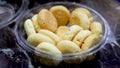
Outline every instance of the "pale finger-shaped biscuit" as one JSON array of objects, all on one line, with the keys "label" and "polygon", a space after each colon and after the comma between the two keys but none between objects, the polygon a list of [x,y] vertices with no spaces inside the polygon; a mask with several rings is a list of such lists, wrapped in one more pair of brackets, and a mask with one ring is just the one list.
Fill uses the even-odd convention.
[{"label": "pale finger-shaped biscuit", "polygon": [[27,35],[28,36],[32,34],[35,34],[36,33],[32,22],[30,19],[27,19],[24,24],[24,28]]},{"label": "pale finger-shaped biscuit", "polygon": [[53,14],[49,11],[47,9],[43,9],[39,12],[38,17],[38,23],[40,27],[40,28],[49,30],[53,32],[55,32],[57,28],[57,21]]},{"label": "pale finger-shaped biscuit", "polygon": [[92,23],[94,22],[94,18],[92,17],[89,18],[91,24]]},{"label": "pale finger-shaped biscuit", "polygon": [[102,37],[102,35],[94,34],[92,34],[88,36],[85,40],[81,47],[82,50],[87,50],[92,47],[99,43]]},{"label": "pale finger-shaped biscuit", "polygon": [[84,8],[76,8],[76,9],[72,11],[74,12],[80,12],[85,14],[90,18],[92,16],[89,10],[88,10]]},{"label": "pale finger-shaped biscuit", "polygon": [[102,27],[101,23],[97,22],[93,22],[90,27],[91,32],[94,33],[98,34],[102,34]]},{"label": "pale finger-shaped biscuit", "polygon": [[[51,63],[55,64],[56,65],[59,64],[59,62],[62,60],[62,54],[61,51],[57,47],[55,47],[56,46],[50,43],[47,42],[43,42],[39,44],[35,49],[36,51],[40,51],[41,50],[48,52],[50,53],[49,56],[52,56],[50,58],[54,58],[53,60],[51,59],[51,61],[49,61]],[[41,58],[42,62],[48,65],[48,62],[46,61],[46,59],[43,59]],[[54,59],[57,59],[57,60],[54,60]],[[49,60],[49,59],[48,60]]]},{"label": "pale finger-shaped biscuit", "polygon": [[67,24],[70,17],[70,13],[68,9],[64,6],[60,5],[55,6],[51,7],[50,11],[52,12],[57,20],[59,26],[64,25],[66,25]]},{"label": "pale finger-shaped biscuit", "polygon": [[74,44],[75,42],[80,48],[83,42],[91,33],[89,30],[82,30],[78,33],[77,34],[73,40]]},{"label": "pale finger-shaped biscuit", "polygon": [[70,53],[80,52],[81,50],[78,45],[77,45],[71,41],[67,40],[64,40],[60,41],[57,45],[57,47],[63,54]]},{"label": "pale finger-shaped biscuit", "polygon": [[43,42],[39,44],[36,48],[37,51],[39,51],[39,49],[47,52],[54,53],[56,56],[57,53],[61,54],[61,51],[54,45],[48,42]]},{"label": "pale finger-shaped biscuit", "polygon": [[38,20],[38,15],[37,14],[33,16],[32,19],[33,24],[36,31],[37,33],[40,29],[40,25],[39,27],[38,22],[37,18]]},{"label": "pale finger-shaped biscuit", "polygon": [[72,40],[79,31],[83,29],[81,27],[77,25],[73,25],[73,27],[72,25],[66,33],[64,37],[64,40]]},{"label": "pale finger-shaped biscuit", "polygon": [[80,12],[75,12],[71,14],[70,21],[70,25],[78,25],[82,27],[84,29],[89,29],[90,25],[90,21],[87,15]]},{"label": "pale finger-shaped biscuit", "polygon": [[50,38],[49,37],[39,33],[35,33],[37,34],[33,34],[29,36],[28,36],[27,40],[29,44],[30,43],[32,45],[37,46],[39,43],[44,42],[48,42],[54,44],[56,43]]},{"label": "pale finger-shaped biscuit", "polygon": [[43,29],[39,30],[38,34],[39,33],[40,33],[49,37],[54,41],[55,41],[56,45],[60,40],[60,38],[54,33],[48,30]]},{"label": "pale finger-shaped biscuit", "polygon": [[56,33],[56,35],[60,37],[62,39],[63,39],[65,35],[69,28],[66,26],[59,26],[55,33]]}]

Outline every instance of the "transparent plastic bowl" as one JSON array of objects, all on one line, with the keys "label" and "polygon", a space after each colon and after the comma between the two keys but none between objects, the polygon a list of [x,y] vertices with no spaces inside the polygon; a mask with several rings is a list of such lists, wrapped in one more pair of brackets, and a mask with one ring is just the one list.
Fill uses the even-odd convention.
[{"label": "transparent plastic bowl", "polygon": [[28,0],[16,0],[18,1],[12,0],[0,0],[0,49],[4,49],[11,48],[15,47],[15,42],[16,44],[15,39],[15,35],[13,29],[12,29],[8,27],[7,26],[13,23],[14,23],[20,19],[23,15],[23,14],[27,8],[28,6],[28,2],[29,4]]},{"label": "transparent plastic bowl", "polygon": [[0,0],[0,29],[4,27],[9,25],[10,24],[15,22],[19,20],[20,17],[21,19],[21,16],[25,15],[23,14],[28,7],[28,5],[29,1],[27,0],[16,0],[18,1],[14,0]]},{"label": "transparent plastic bowl", "polygon": [[[40,60],[41,63],[49,66],[52,66],[60,64],[62,62],[74,64],[74,63],[77,64],[82,62],[86,60],[90,60],[94,58],[96,53],[107,43],[108,35],[109,31],[108,33],[109,29],[110,31],[108,23],[106,21],[98,12],[91,8],[82,4],[77,3],[73,2],[51,2],[46,4],[40,5],[38,6],[33,8],[30,10],[28,10],[22,20],[18,22],[17,26],[16,24],[15,32],[17,33],[15,33],[17,41],[20,47],[21,47],[30,53],[34,54],[36,57],[37,55],[36,59]],[[24,29],[24,23],[26,19],[31,19],[31,17],[35,14],[37,14],[40,10],[44,8],[48,9],[52,7],[53,6],[55,5],[63,5],[69,9],[71,11],[78,7],[82,7],[87,9],[91,12],[93,17],[94,17],[94,20],[100,22],[102,24],[103,32],[103,36],[101,41],[93,47],[83,52],[79,52],[70,54],[64,54],[62,55],[62,59],[60,59],[50,56],[52,55],[48,52],[45,52],[41,50],[42,51],[36,52],[35,51],[35,47],[31,45],[26,41],[27,37]],[[56,62],[59,61],[61,62]]]}]

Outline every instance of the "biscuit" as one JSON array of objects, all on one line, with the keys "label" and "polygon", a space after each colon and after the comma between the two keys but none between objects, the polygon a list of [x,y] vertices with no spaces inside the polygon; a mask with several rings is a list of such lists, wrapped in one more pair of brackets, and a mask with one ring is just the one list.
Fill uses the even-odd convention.
[{"label": "biscuit", "polygon": [[37,18],[38,20],[38,15],[36,13],[32,18],[33,25],[37,33],[40,29],[40,25],[39,27],[38,22]]},{"label": "biscuit", "polygon": [[89,10],[88,10],[84,8],[75,8],[77,9],[73,10],[73,12],[80,12],[86,14],[88,17],[89,18],[92,16]]},{"label": "biscuit", "polygon": [[73,40],[74,44],[75,42],[80,48],[83,42],[91,33],[89,30],[82,30],[78,33],[77,34]]},{"label": "biscuit", "polygon": [[76,9],[72,11],[72,13],[76,12],[80,12],[86,14],[88,17],[91,23],[94,21],[94,20],[91,13],[90,12],[90,11],[84,8],[76,8]]},{"label": "biscuit", "polygon": [[49,30],[53,32],[55,32],[57,28],[57,21],[53,14],[49,11],[47,9],[43,9],[39,12],[38,17],[38,23],[40,27],[40,28]]},{"label": "biscuit", "polygon": [[64,36],[68,30],[69,28],[66,26],[59,26],[55,33],[55,34],[61,38],[62,40],[64,37]]},{"label": "biscuit", "polygon": [[97,22],[93,22],[90,26],[90,29],[92,33],[101,34],[102,34],[102,27],[101,23]]},{"label": "biscuit", "polygon": [[32,34],[35,34],[36,33],[32,22],[30,19],[27,19],[24,24],[24,28],[27,35],[28,36]]},{"label": "biscuit", "polygon": [[77,25],[72,25],[69,29],[65,34],[63,39],[66,40],[72,40],[79,31],[83,29],[79,26]]},{"label": "biscuit", "polygon": [[78,25],[82,27],[84,29],[89,29],[90,25],[90,21],[87,15],[83,13],[79,12],[74,12],[71,14],[70,21],[70,25]]},{"label": "biscuit", "polygon": [[38,44],[35,50],[39,51],[40,50],[46,51],[47,52],[54,53],[56,56],[57,53],[61,54],[61,51],[54,45],[48,42],[43,42],[39,44]]},{"label": "biscuit", "polygon": [[[48,58],[44,59],[46,58],[40,58],[42,64],[43,63],[49,65],[51,64],[52,66],[52,64],[57,65],[61,62],[62,58],[62,54],[60,50],[56,47],[54,47],[56,46],[52,44],[47,42],[43,42],[39,44],[35,49],[35,51],[36,51],[40,52],[38,51],[42,50],[46,52],[49,52],[49,55],[47,56],[51,56],[49,57],[54,59],[46,59]],[[50,60],[51,61],[46,61],[46,60]],[[55,60],[56,59],[58,60]],[[49,62],[49,63],[48,64],[48,62]]]},{"label": "biscuit", "polygon": [[94,22],[94,18],[92,17],[89,18],[91,24],[92,23]]},{"label": "biscuit", "polygon": [[82,50],[87,50],[92,47],[99,43],[102,37],[102,35],[94,34],[92,34],[88,36],[85,40],[81,47]]},{"label": "biscuit", "polygon": [[60,38],[54,33],[48,30],[43,29],[39,30],[38,34],[39,33],[45,35],[49,37],[57,44],[60,40]]},{"label": "biscuit", "polygon": [[57,45],[57,47],[63,54],[70,53],[80,52],[81,50],[78,45],[77,45],[71,41],[67,40],[64,40],[60,41]]},{"label": "biscuit", "polygon": [[39,33],[37,33],[35,34],[29,35],[27,39],[28,43],[29,43],[34,46],[37,46],[39,43],[44,42],[48,42],[54,44],[56,43],[50,38],[49,37]]},{"label": "biscuit", "polygon": [[57,20],[59,26],[64,25],[66,25],[67,24],[70,17],[70,13],[68,9],[64,6],[60,5],[56,5],[58,6],[54,6],[50,8],[50,10],[54,15]]}]

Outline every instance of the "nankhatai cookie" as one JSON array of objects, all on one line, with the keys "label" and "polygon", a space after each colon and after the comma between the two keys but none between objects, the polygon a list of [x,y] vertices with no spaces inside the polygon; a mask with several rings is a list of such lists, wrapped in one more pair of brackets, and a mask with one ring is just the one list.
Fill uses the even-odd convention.
[{"label": "nankhatai cookie", "polygon": [[92,16],[89,10],[84,8],[76,8],[76,9],[72,11],[74,12],[80,12],[86,14],[88,17],[89,18]]},{"label": "nankhatai cookie", "polygon": [[28,36],[32,34],[35,34],[36,33],[32,22],[30,19],[27,19],[24,24],[24,28],[27,35]]},{"label": "nankhatai cookie", "polygon": [[59,26],[55,33],[55,34],[61,38],[62,39],[64,39],[64,37],[69,28],[66,26]]},{"label": "nankhatai cookie", "polygon": [[[50,66],[54,65],[58,65],[62,60],[62,54],[60,50],[54,45],[50,43],[47,42],[43,42],[39,44],[35,49],[35,51],[39,51],[37,52],[41,51],[41,50],[49,53],[47,57],[50,56],[48,57],[50,58],[42,58],[44,57],[39,58],[41,62],[41,63],[46,64]],[[48,59],[51,58],[53,59]],[[44,56],[43,54],[42,56]]]},{"label": "nankhatai cookie", "polygon": [[67,40],[63,40],[61,41],[57,44],[57,48],[64,54],[71,53],[80,52],[81,51],[80,47],[71,41]]},{"label": "nankhatai cookie", "polygon": [[101,34],[102,34],[102,27],[101,23],[97,22],[93,22],[90,26],[90,29],[92,33]]},{"label": "nankhatai cookie", "polygon": [[68,23],[70,16],[70,12],[66,7],[61,5],[56,5],[58,6],[54,6],[50,8],[50,10],[54,15],[57,20],[57,22],[59,26],[64,25],[66,25]]},{"label": "nankhatai cookie", "polygon": [[28,43],[34,46],[37,46],[39,43],[44,42],[48,42],[54,44],[56,43],[49,37],[39,33],[37,33],[35,34],[29,35],[27,39]]},{"label": "nankhatai cookie", "polygon": [[70,25],[78,25],[82,27],[84,29],[89,29],[90,25],[90,21],[87,15],[83,13],[79,12],[73,12],[70,17]]},{"label": "nankhatai cookie", "polygon": [[53,32],[55,32],[57,29],[57,21],[53,14],[49,11],[46,9],[41,9],[39,13],[38,14],[38,23],[40,27],[40,28],[49,30]]},{"label": "nankhatai cookie", "polygon": [[102,37],[102,35],[94,34],[92,34],[88,36],[85,40],[81,47],[82,50],[87,50],[92,47],[99,43]]},{"label": "nankhatai cookie", "polygon": [[38,21],[37,18],[38,20],[38,15],[36,13],[32,18],[33,25],[37,33],[40,29],[40,25],[39,27]]},{"label": "nankhatai cookie", "polygon": [[73,42],[76,43],[80,48],[81,46],[84,41],[91,33],[89,30],[82,30],[78,33],[76,33],[78,34],[74,37]]},{"label": "nankhatai cookie", "polygon": [[44,35],[45,35],[49,37],[57,44],[60,40],[60,38],[54,33],[48,30],[42,29],[37,32]]},{"label": "nankhatai cookie", "polygon": [[65,40],[72,40],[79,31],[82,30],[82,27],[81,27],[77,25],[72,25],[65,34],[63,38]]}]

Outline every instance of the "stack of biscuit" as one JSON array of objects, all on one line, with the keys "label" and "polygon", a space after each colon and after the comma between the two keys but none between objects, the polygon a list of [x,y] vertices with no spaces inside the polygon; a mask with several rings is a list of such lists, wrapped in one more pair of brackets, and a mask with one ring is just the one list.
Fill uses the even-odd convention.
[{"label": "stack of biscuit", "polygon": [[[39,51],[42,50],[48,52],[50,52],[52,55],[52,57],[56,57],[60,59],[61,59],[63,53],[64,54],[70,54],[78,52],[81,52],[87,50],[92,47],[99,43],[102,37],[102,24],[99,22],[95,22],[93,19],[92,15],[89,10],[88,10],[84,8],[75,8],[71,13],[65,6],[59,5],[55,5],[57,6],[54,6],[49,9],[41,9],[38,14],[35,14],[31,19],[27,19],[24,24],[24,26],[27,36],[28,36],[27,41],[32,45],[36,47],[35,51]],[[54,54],[59,54],[59,56]]]}]

